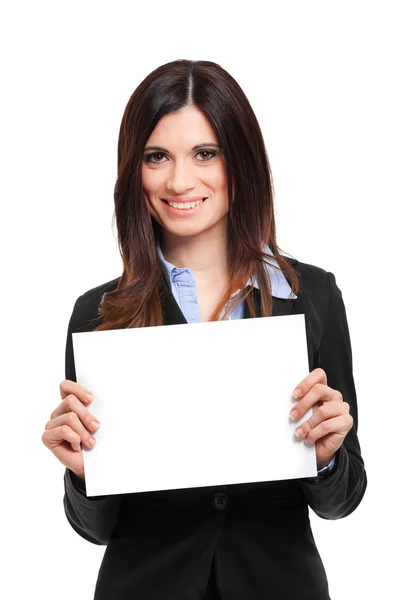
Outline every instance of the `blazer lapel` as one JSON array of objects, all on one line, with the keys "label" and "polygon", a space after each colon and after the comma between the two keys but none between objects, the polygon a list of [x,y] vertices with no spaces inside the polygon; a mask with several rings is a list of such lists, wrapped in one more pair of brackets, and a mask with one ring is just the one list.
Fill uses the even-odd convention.
[{"label": "blazer lapel", "polygon": [[159,289],[163,311],[164,321],[165,325],[183,324],[188,323],[184,316],[172,293],[167,276],[163,268],[161,272],[162,275],[160,281]]},{"label": "blazer lapel", "polygon": [[[291,314],[293,307],[293,302],[280,298],[273,296],[272,298],[273,302],[272,309],[272,316],[279,316],[284,315]],[[251,302],[255,311],[256,318],[261,317],[261,297],[260,290],[254,287],[250,295]],[[243,318],[251,318],[250,310],[246,301],[244,304],[244,313]]]}]

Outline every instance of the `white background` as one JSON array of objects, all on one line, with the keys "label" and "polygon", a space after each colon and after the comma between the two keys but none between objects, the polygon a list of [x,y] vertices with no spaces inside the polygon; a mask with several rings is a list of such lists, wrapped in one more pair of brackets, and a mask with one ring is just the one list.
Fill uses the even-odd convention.
[{"label": "white background", "polygon": [[395,238],[398,228],[399,174],[398,3],[341,1],[211,2],[21,2],[15,1],[1,10],[1,132],[2,384],[2,549],[6,552],[0,584],[0,595],[8,600],[35,597],[60,600],[92,598],[104,547],[92,545],[74,533],[63,514],[63,466],[42,443],[41,436],[51,411],[60,403],[59,384],[64,377],[65,336],[74,300],[88,289],[121,275],[121,267],[112,220],[118,132],[123,111],[132,92],[147,74],[160,65],[178,58],[213,60],[235,76],[251,102],[263,131],[275,182],[278,245],[299,260],[333,271],[345,302],[352,342],[359,413],[359,437],[369,483],[363,502],[349,517],[334,521],[322,520],[310,511],[314,535],[328,575],[332,600],[394,598],[398,590],[398,415],[398,260]]}]

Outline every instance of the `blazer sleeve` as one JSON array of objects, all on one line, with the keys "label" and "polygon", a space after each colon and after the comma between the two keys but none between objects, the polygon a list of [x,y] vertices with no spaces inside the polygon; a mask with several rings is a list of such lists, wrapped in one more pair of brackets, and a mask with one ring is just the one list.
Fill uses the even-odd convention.
[{"label": "blazer sleeve", "polygon": [[358,415],[356,391],[353,376],[352,353],[350,337],[345,308],[341,291],[338,287],[333,273],[327,271],[329,287],[329,306],[322,335],[317,366],[321,368],[326,372],[328,386],[341,392],[344,401],[350,405],[350,413],[353,418],[353,425],[345,438],[343,443],[335,454],[335,463],[331,472],[324,478],[318,477],[298,479],[300,485],[309,505],[318,516],[325,519],[338,519],[350,515],[360,503],[365,493],[367,485],[367,477],[357,434],[358,428]]},{"label": "blazer sleeve", "polygon": [[[67,520],[75,531],[86,540],[98,545],[106,545],[110,540],[117,523],[121,499],[121,495],[87,496],[85,482],[80,480],[70,469],[66,468],[64,475],[64,494],[63,503]],[[82,313],[80,309],[80,303],[82,296],[80,296],[75,303],[68,327],[65,357],[65,378],[76,382],[76,376],[72,340],[72,333],[77,331],[82,323]]]}]

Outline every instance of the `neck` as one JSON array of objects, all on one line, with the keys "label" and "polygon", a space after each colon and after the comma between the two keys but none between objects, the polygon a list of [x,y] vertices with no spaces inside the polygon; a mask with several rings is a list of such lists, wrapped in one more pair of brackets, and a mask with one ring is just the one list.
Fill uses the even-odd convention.
[{"label": "neck", "polygon": [[228,279],[227,245],[226,233],[221,235],[221,231],[218,232],[210,230],[198,235],[188,237],[178,236],[172,236],[164,229],[160,245],[165,259],[180,268],[187,267],[192,269],[198,282],[205,285],[218,283],[219,286]]}]

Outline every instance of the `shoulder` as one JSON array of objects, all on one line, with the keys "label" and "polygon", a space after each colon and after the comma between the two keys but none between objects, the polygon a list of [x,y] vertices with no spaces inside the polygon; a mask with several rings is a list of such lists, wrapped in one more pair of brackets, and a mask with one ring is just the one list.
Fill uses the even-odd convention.
[{"label": "shoulder", "polygon": [[116,289],[119,279],[119,277],[85,291],[82,295],[79,296],[75,302],[71,318],[72,329],[75,331],[85,331],[93,329],[98,323],[99,316],[98,314],[98,310],[101,304],[102,298],[105,293]]},{"label": "shoulder", "polygon": [[321,291],[328,290],[332,273],[322,267],[312,264],[303,262],[291,257],[285,256],[281,257],[292,266],[299,278],[301,284],[305,289],[307,291]]},{"label": "shoulder", "polygon": [[312,311],[321,321],[325,321],[328,311],[342,302],[342,296],[341,291],[337,285],[335,275],[329,270],[317,265],[308,263],[292,258],[284,256],[284,258],[294,269],[298,277],[300,286],[300,290],[297,295],[301,302],[306,299],[307,304]]},{"label": "shoulder", "polygon": [[103,294],[110,291],[114,290],[116,287],[120,278],[119,277],[112,280],[90,289],[83,293],[77,300],[79,306],[86,306],[94,304],[100,304]]},{"label": "shoulder", "polygon": [[326,334],[327,331],[336,336],[341,332],[347,337],[347,319],[346,310],[341,289],[337,284],[335,275],[333,272],[316,265],[307,263],[294,259],[284,257],[291,265],[298,275],[300,286],[300,290],[297,295],[298,299],[293,301],[307,313],[311,324],[317,330]]}]

